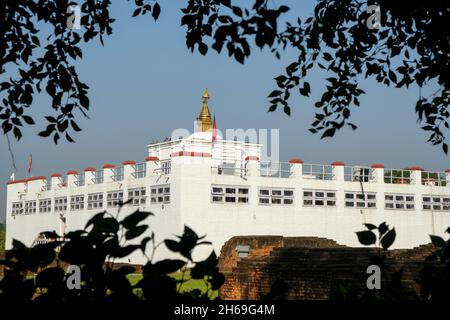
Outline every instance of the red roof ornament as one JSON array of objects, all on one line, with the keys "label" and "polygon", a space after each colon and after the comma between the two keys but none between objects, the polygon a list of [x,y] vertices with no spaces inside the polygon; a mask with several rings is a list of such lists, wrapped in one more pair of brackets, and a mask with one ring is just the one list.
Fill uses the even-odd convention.
[{"label": "red roof ornament", "polygon": [[132,160],[127,160],[123,162],[123,165],[136,165],[136,161]]},{"label": "red roof ornament", "polygon": [[294,159],[290,159],[289,162],[289,163],[294,164],[303,164],[304,162],[302,159],[298,158],[292,158]]},{"label": "red roof ornament", "polygon": [[77,175],[78,173],[78,171],[73,170],[69,170],[67,173],[67,175]]},{"label": "red roof ornament", "polygon": [[341,161],[335,161],[331,163],[331,166],[345,166],[345,163]]},{"label": "red roof ornament", "polygon": [[111,164],[105,164],[104,166],[103,164],[103,169],[111,169],[115,168],[115,165]]},{"label": "red roof ornament", "polygon": [[83,170],[86,172],[95,172],[98,170],[96,168],[92,167],[88,167]]},{"label": "red roof ornament", "polygon": [[145,159],[146,163],[148,161],[159,161],[159,158],[155,156],[150,156]]},{"label": "red roof ornament", "polygon": [[418,166],[409,166],[411,167],[407,167],[406,170],[417,171],[424,171],[424,169],[422,167]]},{"label": "red roof ornament", "polygon": [[375,168],[373,169],[380,168],[385,168],[384,164],[378,163],[376,163],[372,165],[371,168]]},{"label": "red roof ornament", "polygon": [[59,178],[63,176],[59,173],[53,173],[52,175],[51,173],[51,177],[55,178]]}]

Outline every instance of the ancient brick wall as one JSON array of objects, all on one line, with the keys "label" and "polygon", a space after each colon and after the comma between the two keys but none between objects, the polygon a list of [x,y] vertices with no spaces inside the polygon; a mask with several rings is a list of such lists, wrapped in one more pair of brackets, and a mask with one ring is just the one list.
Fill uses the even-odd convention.
[{"label": "ancient brick wall", "polygon": [[[345,288],[353,291],[355,297],[360,296],[366,289],[367,267],[372,264],[370,257],[377,254],[376,250],[369,248],[351,248],[340,245],[333,241],[328,239],[309,237],[284,238],[280,236],[249,236],[245,237],[233,237],[223,246],[219,260],[219,267],[226,277],[226,281],[220,292],[220,298],[225,299],[259,299],[261,294],[267,294],[275,281],[280,278],[290,287],[286,299],[330,299],[339,288]],[[403,268],[402,287],[404,291],[418,291],[418,287],[414,280],[422,265],[423,260],[433,250],[432,246],[424,246],[409,250],[392,250],[388,252],[384,274],[389,275]],[[243,258],[238,257],[236,251],[237,245],[250,245],[249,257]],[[382,289],[390,286],[390,278],[382,276]]]},{"label": "ancient brick wall", "polygon": [[240,245],[249,245],[251,249],[248,258],[267,257],[275,248],[300,247],[319,248],[344,247],[337,244],[335,241],[323,238],[313,237],[293,237],[271,236],[260,236],[256,237],[252,236],[237,236],[239,237],[234,237],[227,241],[222,248],[219,260],[219,267],[222,272],[226,273],[231,272],[233,267],[235,267],[240,259],[237,254],[236,248]]}]

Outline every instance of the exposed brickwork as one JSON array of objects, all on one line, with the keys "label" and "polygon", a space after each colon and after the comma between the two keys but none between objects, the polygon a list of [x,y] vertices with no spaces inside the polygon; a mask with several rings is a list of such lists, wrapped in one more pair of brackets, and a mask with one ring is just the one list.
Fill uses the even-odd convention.
[{"label": "exposed brickwork", "polygon": [[[261,293],[268,293],[275,280],[279,278],[286,282],[291,288],[288,292],[287,298],[304,300],[315,299],[329,299],[334,289],[343,286],[347,288],[352,288],[357,296],[366,290],[367,268],[371,264],[370,257],[376,254],[376,250],[371,248],[354,248],[338,245],[335,241],[321,238],[305,237],[286,238],[279,236],[247,236],[245,237],[232,237],[222,248],[219,260],[219,267],[226,276],[226,282],[220,291],[220,298],[225,299],[259,299]],[[434,247],[429,245],[407,250],[392,250],[388,252],[385,265],[387,274],[391,274],[395,271],[403,269],[402,286],[405,290],[412,290],[417,292],[418,288],[414,280],[422,265],[424,258],[430,254]],[[237,245],[250,245],[249,257],[245,258],[238,257],[236,250]],[[382,277],[382,288],[388,287],[388,278]]]}]

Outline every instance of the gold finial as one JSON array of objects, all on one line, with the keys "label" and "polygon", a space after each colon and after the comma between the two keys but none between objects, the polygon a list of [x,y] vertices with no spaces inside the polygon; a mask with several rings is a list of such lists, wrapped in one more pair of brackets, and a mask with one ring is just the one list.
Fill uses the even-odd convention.
[{"label": "gold finial", "polygon": [[204,104],[206,102],[208,102],[206,101],[210,98],[209,95],[208,88],[205,88],[205,89],[202,96]]},{"label": "gold finial", "polygon": [[213,125],[210,113],[208,106],[209,94],[207,87],[203,92],[202,97],[203,103],[201,111],[197,119],[198,121],[198,131],[203,132],[205,132],[211,130]]}]

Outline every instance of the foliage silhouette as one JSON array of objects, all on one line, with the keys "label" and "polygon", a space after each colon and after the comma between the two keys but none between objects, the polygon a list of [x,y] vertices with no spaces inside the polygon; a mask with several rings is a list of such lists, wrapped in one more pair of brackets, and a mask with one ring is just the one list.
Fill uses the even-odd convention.
[{"label": "foliage silhouette", "polygon": [[[179,236],[177,241],[167,239],[164,243],[169,249],[181,257],[177,259],[169,259],[153,262],[154,251],[163,243],[156,244],[154,233],[137,241],[138,237],[143,236],[148,226],[140,223],[153,214],[149,212],[136,211],[122,220],[106,212],[97,213],[87,223],[85,229],[69,232],[62,238],[53,232],[44,232],[46,238],[55,240],[29,248],[17,240],[13,240],[13,249],[6,252],[6,259],[0,263],[6,267],[4,277],[0,283],[0,301],[28,301],[49,302],[77,301],[100,302],[104,301],[171,300],[209,299],[214,291],[221,287],[224,282],[224,277],[219,271],[217,265],[218,261],[214,251],[204,261],[193,261],[192,251],[198,246],[209,244],[203,237],[199,237],[193,230],[186,226],[182,236]],[[136,285],[132,285],[126,276],[136,271],[134,267],[129,266],[113,267],[116,259],[125,257],[134,252],[140,252],[147,257],[147,262],[142,268],[142,278]],[[181,291],[182,286],[188,279],[183,276],[177,280],[169,275],[179,270],[190,270],[191,278],[204,280],[207,289],[203,292],[199,290]],[[69,289],[66,283],[69,275],[65,275],[65,268],[69,265],[78,265],[81,270],[81,289]],[[151,244],[151,257],[146,255],[146,249]],[[36,274],[35,280],[30,274]]]},{"label": "foliage silhouette", "polygon": [[358,232],[356,234],[360,243],[367,246],[375,245],[377,249],[377,254],[370,257],[370,264],[379,266],[382,273],[389,281],[386,283],[387,287],[383,291],[375,290],[367,290],[359,299],[366,300],[382,299],[385,300],[395,300],[416,299],[417,295],[410,291],[403,288],[400,280],[403,273],[402,269],[389,272],[386,269],[386,252],[393,244],[395,242],[396,234],[395,228],[389,228],[385,221],[378,226],[368,223],[363,224],[367,230]]},{"label": "foliage silhouette", "polygon": [[[448,150],[442,128],[448,128],[450,32],[447,26],[450,9],[445,1],[409,1],[407,6],[390,1],[321,0],[316,3],[312,15],[303,21],[287,22],[282,26],[279,19],[291,9],[284,5],[278,6],[267,0],[254,0],[248,7],[233,5],[231,0],[188,0],[182,10],[181,26],[186,29],[186,45],[193,52],[196,48],[203,56],[213,49],[220,54],[226,50],[229,56],[242,64],[251,54],[253,42],[259,49],[268,48],[278,59],[287,47],[296,51],[298,58],[287,66],[284,74],[274,78],[278,88],[269,94],[270,105],[269,112],[281,107],[288,116],[292,113],[289,100],[294,90],[307,97],[313,89],[307,80],[308,73],[316,66],[330,73],[325,90],[315,105],[318,111],[310,129],[311,133],[321,133],[322,138],[331,137],[346,124],[356,130],[356,125],[350,122],[351,108],[360,105],[359,98],[364,92],[358,84],[358,76],[372,78],[384,85],[402,88],[414,84],[420,87],[436,85],[437,90],[429,97],[418,96],[415,110],[424,130],[430,133],[429,141],[436,145],[441,144],[445,154]],[[4,134],[12,131],[18,140],[22,135],[21,126],[35,124],[34,119],[26,113],[33,103],[35,94],[45,90],[51,98],[55,115],[45,117],[48,126],[38,134],[44,137],[52,137],[55,144],[63,136],[69,141],[73,141],[71,131],[82,131],[75,120],[78,112],[86,116],[90,105],[87,85],[79,79],[74,62],[83,57],[81,43],[98,39],[103,44],[104,39],[112,34],[114,20],[110,15],[111,0],[85,0],[81,2],[81,30],[67,29],[67,22],[72,14],[66,8],[77,3],[67,0],[3,0],[0,5],[0,76],[17,75],[0,81],[0,117]],[[148,16],[157,21],[162,9],[157,1],[134,0],[131,16]],[[380,4],[381,23],[379,29],[371,29],[366,25],[372,14],[367,9],[372,4]],[[52,29],[50,35],[44,33],[45,28],[37,29],[44,24]]]},{"label": "foliage silhouette", "polygon": [[[448,301],[450,298],[450,238],[445,241],[442,237],[430,235],[432,243],[437,247],[437,250],[425,260],[425,264],[417,281],[421,286],[421,290],[420,294],[422,299],[431,300]],[[450,227],[445,231],[450,234]]]},{"label": "foliage silhouette", "polygon": [[[431,242],[437,249],[425,259],[423,267],[420,272],[418,279],[414,279],[420,286],[420,296],[412,292],[402,290],[401,283],[401,279],[403,271],[399,270],[390,274],[390,286],[385,295],[381,296],[376,291],[366,295],[362,298],[393,299],[399,300],[410,299],[416,299],[446,301],[450,298],[450,237],[446,242],[443,238],[434,235],[430,235]],[[372,224],[364,224],[368,230],[357,232],[357,236],[360,243],[364,245],[373,245],[377,243],[378,251],[378,255],[371,258],[372,263],[378,265],[384,271],[386,256],[384,253],[394,243],[396,235],[395,228],[390,229],[384,221],[377,227]],[[377,229],[379,232],[378,243],[376,234],[372,231]],[[450,233],[450,228],[447,228],[446,233]]]}]

